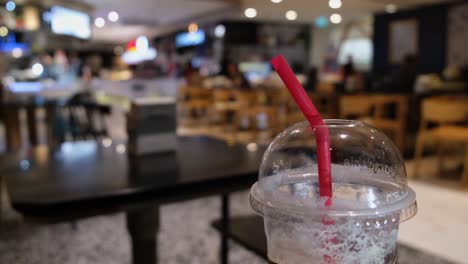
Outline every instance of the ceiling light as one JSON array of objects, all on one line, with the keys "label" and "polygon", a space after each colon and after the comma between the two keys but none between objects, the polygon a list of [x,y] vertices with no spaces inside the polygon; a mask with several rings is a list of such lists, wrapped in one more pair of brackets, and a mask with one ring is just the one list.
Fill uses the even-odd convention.
[{"label": "ceiling light", "polygon": [[253,18],[257,16],[257,10],[254,8],[247,8],[246,10],[245,8],[244,15],[248,18]]},{"label": "ceiling light", "polygon": [[116,149],[117,153],[122,154],[124,154],[126,151],[126,146],[123,144],[118,144],[116,147]]},{"label": "ceiling light", "polygon": [[297,12],[293,10],[290,10],[286,12],[285,15],[286,19],[291,20],[296,20],[298,16]]},{"label": "ceiling light", "polygon": [[272,3],[280,3],[284,0],[271,0]]},{"label": "ceiling light", "polygon": [[216,26],[214,30],[214,33],[216,37],[220,38],[224,37],[226,29],[224,25],[220,24]]},{"label": "ceiling light", "polygon": [[330,20],[333,24],[337,24],[341,23],[342,19],[341,15],[339,14],[335,14],[337,13],[333,14],[330,16]]},{"label": "ceiling light", "polygon": [[319,28],[324,28],[328,26],[329,22],[326,16],[320,16],[315,19],[315,26]]},{"label": "ceiling light", "polygon": [[5,26],[1,26],[3,27],[0,27],[0,37],[5,37],[7,36],[9,31],[8,30]]},{"label": "ceiling light", "polygon": [[105,22],[104,18],[100,17],[99,17],[95,19],[94,23],[96,27],[100,28],[104,27],[105,23]]},{"label": "ceiling light", "polygon": [[195,23],[190,23],[188,26],[188,32],[193,33],[198,31],[198,25]]},{"label": "ceiling light", "polygon": [[341,0],[329,0],[329,7],[333,9],[337,9],[341,7],[342,5],[342,4]]},{"label": "ceiling light", "polygon": [[43,65],[39,63],[35,63],[32,67],[32,71],[35,76],[39,76],[42,75],[42,74],[44,70]]},{"label": "ceiling light", "polygon": [[111,146],[112,144],[112,140],[109,138],[104,138],[102,141],[102,145],[107,148]]},{"label": "ceiling light", "polygon": [[10,12],[14,11],[16,7],[16,5],[14,1],[8,1],[5,5],[6,10]]},{"label": "ceiling light", "polygon": [[385,9],[387,13],[395,13],[397,10],[397,6],[394,4],[390,4],[386,5]]},{"label": "ceiling light", "polygon": [[119,15],[116,11],[112,11],[108,13],[108,17],[109,21],[113,22],[117,22],[119,19]]},{"label": "ceiling light", "polygon": [[12,56],[15,58],[19,58],[23,56],[23,51],[22,49],[17,47],[18,48],[14,48],[12,51]]}]

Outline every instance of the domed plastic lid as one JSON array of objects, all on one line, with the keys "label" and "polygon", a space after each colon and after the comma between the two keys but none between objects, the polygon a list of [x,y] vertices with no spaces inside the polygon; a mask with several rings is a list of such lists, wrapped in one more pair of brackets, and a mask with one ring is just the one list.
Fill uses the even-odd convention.
[{"label": "domed plastic lid", "polygon": [[363,216],[378,216],[399,213],[399,222],[404,221],[415,215],[417,211],[416,198],[414,191],[407,186],[407,177],[402,156],[390,139],[377,129],[362,122],[345,120],[325,120],[330,137],[333,189],[332,205],[325,206],[325,198],[319,197],[319,192],[315,132],[307,122],[298,123],[290,127],[278,135],[273,141],[265,153],[260,168],[258,182],[251,187],[251,204],[254,210],[263,215],[278,216],[284,215],[310,218],[314,216]]}]

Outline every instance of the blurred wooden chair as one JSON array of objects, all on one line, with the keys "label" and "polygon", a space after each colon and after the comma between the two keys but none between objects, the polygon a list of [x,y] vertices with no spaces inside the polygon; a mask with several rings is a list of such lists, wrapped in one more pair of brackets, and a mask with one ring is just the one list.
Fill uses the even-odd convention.
[{"label": "blurred wooden chair", "polygon": [[364,117],[370,117],[372,109],[372,103],[368,95],[342,95],[339,100],[339,110],[340,114],[339,115],[341,119],[358,119]]},{"label": "blurred wooden chair", "polygon": [[312,101],[323,118],[328,118],[326,119],[334,118],[338,118],[338,110],[337,97],[335,93],[321,93],[316,92],[312,93],[308,93]]},{"label": "blurred wooden chair", "polygon": [[309,96],[320,113],[323,118],[338,118],[338,110],[339,110],[337,102],[338,102],[337,94],[335,88],[335,83],[331,82],[325,82],[321,81],[316,86],[316,91],[310,94]]},{"label": "blurred wooden chair", "polygon": [[[468,120],[468,110],[467,97],[458,98],[456,97],[432,97],[424,100],[422,103],[420,128],[417,137],[415,153],[414,177],[419,177],[421,161],[425,147],[430,143],[436,143],[438,148],[438,166],[439,172],[443,169],[445,153],[445,148],[448,143],[454,146],[462,144],[465,152],[464,167],[462,182],[465,186],[468,185],[468,127],[466,123]],[[435,127],[429,128],[430,123]]]},{"label": "blurred wooden chair", "polygon": [[277,125],[276,112],[275,108],[272,106],[266,106],[259,105],[248,108],[244,108],[238,111],[235,118],[236,128],[235,139],[236,141],[245,143],[254,142],[266,143],[270,141],[275,135],[275,129]]},{"label": "blurred wooden chair", "polygon": [[212,103],[209,115],[210,123],[210,129],[215,133],[223,133],[228,131],[233,125],[234,114],[239,108],[239,104],[235,101],[234,90],[232,89],[225,89],[217,88],[213,90],[213,103]]},{"label": "blurred wooden chair", "polygon": [[288,114],[290,113],[290,104],[292,100],[293,100],[286,87],[279,88],[269,89],[267,95],[269,99],[268,100],[270,104],[269,105],[274,107],[276,112],[274,133],[276,134],[280,132],[286,128],[290,122]]},{"label": "blurred wooden chair", "polygon": [[207,125],[209,121],[208,117],[209,115],[209,111],[212,103],[210,100],[202,99],[192,99],[183,103],[181,106],[184,116],[188,116],[188,117],[190,121],[185,124],[190,125]]},{"label": "blurred wooden chair", "polygon": [[251,107],[257,104],[258,96],[258,95],[257,91],[251,91],[235,90],[234,94],[234,98],[235,100],[238,104],[240,108]]},{"label": "blurred wooden chair", "polygon": [[208,89],[202,87],[190,86],[182,86],[178,88],[177,93],[177,97],[178,101],[187,101],[193,99],[211,99],[212,91]]},{"label": "blurred wooden chair", "polygon": [[178,87],[177,92],[177,100],[178,102],[185,101],[189,99],[189,91],[190,87],[188,86],[180,86],[182,87]]},{"label": "blurred wooden chair", "polygon": [[[340,118],[345,119],[358,119],[374,126],[383,131],[393,138],[395,144],[402,153],[404,152],[405,148],[406,124],[407,116],[407,99],[405,95],[344,95],[340,97]],[[391,108],[392,113],[389,112]]]},{"label": "blurred wooden chair", "polygon": [[179,87],[177,94],[177,113],[178,123],[184,126],[194,126],[208,124],[209,122],[209,113],[212,102],[212,91],[208,89],[200,87],[187,86]]},{"label": "blurred wooden chair", "polygon": [[332,82],[319,82],[316,86],[316,92],[322,94],[335,94],[335,84]]},{"label": "blurred wooden chair", "polygon": [[408,99],[406,95],[371,95],[371,102],[374,108],[374,111],[371,122],[376,127],[391,135],[391,136],[399,150],[404,154],[405,148],[406,127],[408,112]]}]

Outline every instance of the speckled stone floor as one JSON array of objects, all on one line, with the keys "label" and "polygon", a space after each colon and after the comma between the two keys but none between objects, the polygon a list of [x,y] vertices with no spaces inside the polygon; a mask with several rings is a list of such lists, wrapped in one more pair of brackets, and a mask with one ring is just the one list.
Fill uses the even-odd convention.
[{"label": "speckled stone floor", "polygon": [[[0,263],[7,264],[130,264],[129,237],[125,228],[125,218],[123,214],[107,215],[79,221],[75,230],[67,223],[52,225],[21,225],[15,228],[5,229],[0,233]],[[219,236],[217,232],[210,227],[211,220],[218,218],[219,214],[220,200],[216,197],[210,197],[161,207],[161,223],[158,241],[160,263],[169,264],[182,264],[186,263],[201,264],[211,264],[218,263]],[[451,263],[405,246],[400,246],[399,253],[399,264],[447,264]],[[266,262],[233,242],[231,242],[230,263],[235,264],[258,264]],[[231,196],[231,210],[234,215],[245,214],[252,214],[247,201],[248,193],[244,192]]]}]

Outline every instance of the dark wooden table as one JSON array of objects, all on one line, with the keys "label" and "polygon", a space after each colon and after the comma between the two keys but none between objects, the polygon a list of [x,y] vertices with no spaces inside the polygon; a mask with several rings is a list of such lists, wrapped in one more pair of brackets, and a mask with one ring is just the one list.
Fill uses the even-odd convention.
[{"label": "dark wooden table", "polygon": [[[158,230],[159,206],[163,204],[213,195],[222,195],[222,224],[228,229],[229,209],[229,193],[249,188],[256,181],[260,160],[265,149],[260,147],[255,151],[249,151],[242,145],[229,146],[222,142],[208,137],[179,137],[176,152],[146,156],[137,158],[117,153],[115,144],[107,148],[93,141],[66,143],[56,150],[51,150],[46,147],[37,147],[26,153],[18,153],[1,158],[0,172],[4,175],[13,207],[24,215],[25,219],[49,223],[65,221],[73,221],[83,218],[122,211],[126,212],[127,227],[132,240],[132,257],[135,264],[157,263],[157,247],[156,234]],[[227,263],[227,236],[222,234],[221,263]]]}]

